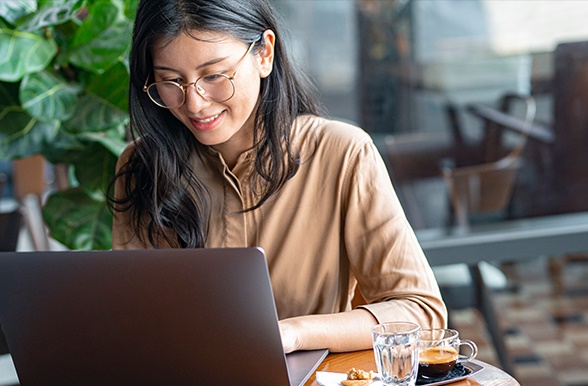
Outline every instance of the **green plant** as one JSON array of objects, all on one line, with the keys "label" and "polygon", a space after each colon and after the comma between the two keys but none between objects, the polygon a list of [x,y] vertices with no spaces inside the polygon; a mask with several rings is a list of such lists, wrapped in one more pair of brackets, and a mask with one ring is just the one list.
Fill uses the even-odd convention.
[{"label": "green plant", "polygon": [[129,78],[128,57],[133,21],[137,0],[0,0],[0,159],[14,159],[41,153],[51,164],[68,164],[70,189],[51,193],[43,209],[43,215],[52,237],[72,249],[111,249],[111,230],[112,216],[106,205],[106,189],[114,173],[116,159],[126,145],[125,138],[128,124],[127,95]]}]

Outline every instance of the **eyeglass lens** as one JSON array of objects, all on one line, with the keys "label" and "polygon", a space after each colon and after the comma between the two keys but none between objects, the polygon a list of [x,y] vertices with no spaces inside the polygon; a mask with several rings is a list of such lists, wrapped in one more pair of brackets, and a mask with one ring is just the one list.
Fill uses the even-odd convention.
[{"label": "eyeglass lens", "polygon": [[[230,99],[234,93],[234,86],[229,77],[223,74],[214,74],[200,78],[195,85],[196,91],[205,99],[217,102],[221,102]],[[159,82],[151,84],[148,88],[149,96],[158,104],[163,107],[173,108],[178,107],[184,103],[185,93],[183,88],[178,84],[174,82]],[[191,87],[189,84],[186,88]]]}]

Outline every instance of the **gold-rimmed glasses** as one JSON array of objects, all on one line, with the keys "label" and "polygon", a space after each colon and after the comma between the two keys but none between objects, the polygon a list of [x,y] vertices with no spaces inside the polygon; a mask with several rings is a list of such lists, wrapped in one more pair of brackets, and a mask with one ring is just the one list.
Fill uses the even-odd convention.
[{"label": "gold-rimmed glasses", "polygon": [[154,82],[147,86],[148,78],[146,80],[143,89],[154,103],[160,107],[170,109],[177,108],[184,104],[186,97],[186,93],[189,87],[193,86],[199,95],[204,99],[215,102],[223,102],[232,98],[235,93],[235,87],[234,80],[245,59],[252,49],[256,42],[252,42],[246,52],[236,65],[236,69],[231,76],[221,73],[203,75],[194,82],[182,84],[172,81],[166,81]]}]

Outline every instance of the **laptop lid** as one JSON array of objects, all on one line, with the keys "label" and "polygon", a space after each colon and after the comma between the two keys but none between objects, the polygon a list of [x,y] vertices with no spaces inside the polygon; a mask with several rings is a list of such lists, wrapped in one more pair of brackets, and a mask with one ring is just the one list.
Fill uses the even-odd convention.
[{"label": "laptop lid", "polygon": [[[286,385],[290,383],[265,256],[260,248],[234,248],[230,249],[174,249],[115,251],[85,251],[0,253],[0,321],[22,385],[134,385],[191,384]],[[305,380],[319,363],[307,367]],[[320,362],[326,353],[326,349],[317,352]]]}]

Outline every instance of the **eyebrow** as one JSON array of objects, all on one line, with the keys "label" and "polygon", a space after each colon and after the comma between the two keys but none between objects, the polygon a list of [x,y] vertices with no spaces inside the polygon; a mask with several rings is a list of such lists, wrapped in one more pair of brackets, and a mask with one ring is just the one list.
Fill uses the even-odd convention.
[{"label": "eyebrow", "polygon": [[[206,67],[216,64],[225,60],[229,58],[229,56],[224,56],[226,57],[217,58],[204,63],[196,67],[196,71]],[[153,67],[156,71],[157,70],[178,71],[175,69],[170,67],[162,66],[155,66]]]}]

